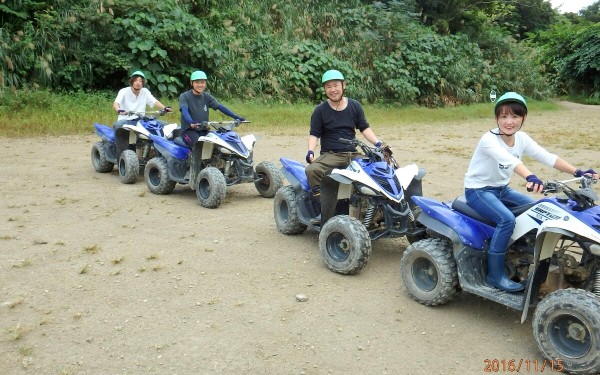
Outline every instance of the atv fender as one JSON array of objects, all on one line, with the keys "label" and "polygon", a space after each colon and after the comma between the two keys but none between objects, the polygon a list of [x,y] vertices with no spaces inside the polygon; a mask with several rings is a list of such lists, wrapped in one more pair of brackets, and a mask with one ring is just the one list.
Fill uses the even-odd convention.
[{"label": "atv fender", "polygon": [[412,164],[396,169],[395,174],[400,182],[403,189],[406,190],[410,184],[413,179],[416,178],[420,180],[425,174],[425,169],[419,169],[416,164]]},{"label": "atv fender", "polygon": [[150,139],[154,142],[154,146],[162,155],[167,156],[171,156],[177,159],[182,160],[186,160],[190,152],[187,148],[178,145],[168,140],[158,136],[150,134]]},{"label": "atv fender", "polygon": [[164,124],[163,131],[166,139],[171,139],[175,138],[174,133],[177,128],[178,128],[178,124],[176,123],[173,123],[165,125]]},{"label": "atv fender", "polygon": [[[233,143],[241,139],[239,137],[235,132],[229,131],[225,133],[218,134],[213,131],[209,131],[206,135],[199,137],[197,143],[202,145],[202,152],[201,154],[202,160],[209,160],[212,156],[215,145],[219,146],[227,150],[231,153],[247,159],[250,155],[250,151],[247,149],[246,144],[242,141],[245,150],[236,147],[232,148],[228,141]],[[229,140],[227,141],[221,138],[222,137]],[[250,142],[250,139],[246,140]]]},{"label": "atv fender", "polygon": [[211,159],[213,153],[214,147],[214,143],[210,142],[199,141],[197,144],[199,148],[200,147],[201,151],[200,156],[201,154],[201,160],[207,160]]},{"label": "atv fender", "polygon": [[249,134],[240,138],[242,142],[250,152],[252,151],[254,146],[257,139],[253,134]]},{"label": "atv fender", "polygon": [[309,191],[310,187],[305,171],[305,166],[301,163],[297,161],[285,158],[280,158],[280,161],[283,167],[281,171],[284,176],[296,190],[303,189],[301,190]]},{"label": "atv fender", "polygon": [[397,186],[396,194],[391,195],[385,190],[376,185],[372,178],[352,166],[357,162],[353,160],[347,169],[333,169],[328,176],[340,183],[340,185],[350,185],[355,182],[357,182],[366,186],[373,191],[372,195],[376,194],[380,194],[392,201],[399,203],[403,196],[403,191]]},{"label": "atv fender", "polygon": [[557,244],[561,237],[565,236],[571,236],[574,234],[558,228],[549,228],[548,230],[540,231],[537,236],[534,252],[534,260],[531,271],[522,310],[521,325],[526,321],[532,298],[536,296],[541,285],[545,282],[549,268],[551,258],[553,254]]},{"label": "atv fender", "polygon": [[150,132],[138,121],[135,125],[127,124],[123,125],[122,129],[128,129],[129,131],[129,143],[131,144],[136,143],[138,136],[144,136],[143,139],[148,139],[150,134]]},{"label": "atv fender", "polygon": [[440,202],[427,198],[419,196],[412,196],[411,198],[422,210],[418,220],[428,228],[447,237],[455,244],[461,243],[467,246],[483,251],[486,246],[486,241],[493,236],[494,228],[458,213],[450,208],[448,204]]},{"label": "atv fender", "polygon": [[[349,199],[352,194],[352,186],[353,180],[340,173],[333,173],[333,171],[330,175],[326,176],[333,180],[337,181],[339,183],[337,189],[337,200],[345,199]],[[343,172],[343,170],[336,170],[336,172]]]},{"label": "atv fender", "polygon": [[135,137],[135,133],[129,131],[129,129],[123,127],[119,128],[115,131],[115,136],[116,154],[117,160],[118,160],[122,152],[128,149],[130,144],[135,144],[136,141],[131,142],[130,137],[130,133],[133,133]]},{"label": "atv fender", "polygon": [[102,124],[96,123],[94,123],[95,130],[97,135],[102,139],[110,142],[113,143],[115,142],[115,133],[113,128]]}]

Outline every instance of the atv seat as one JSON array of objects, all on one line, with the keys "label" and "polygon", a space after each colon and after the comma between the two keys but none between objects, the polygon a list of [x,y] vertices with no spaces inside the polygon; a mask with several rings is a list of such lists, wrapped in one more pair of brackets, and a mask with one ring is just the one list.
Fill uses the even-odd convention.
[{"label": "atv seat", "polygon": [[173,130],[171,134],[171,138],[176,139],[174,138],[181,137],[182,134],[181,127],[179,126],[174,129]]},{"label": "atv seat", "polygon": [[[462,195],[452,201],[451,205],[452,209],[462,213],[476,220],[484,223],[493,227],[495,227],[496,223],[490,221],[482,216],[476,211],[471,207],[468,204],[464,195]],[[533,202],[534,203],[519,206],[517,207],[508,207],[511,212],[515,215],[515,217],[521,214],[531,207],[537,203]]]},{"label": "atv seat", "polygon": [[189,149],[189,147],[183,140],[181,136],[178,136],[173,139],[173,142],[178,145]]}]

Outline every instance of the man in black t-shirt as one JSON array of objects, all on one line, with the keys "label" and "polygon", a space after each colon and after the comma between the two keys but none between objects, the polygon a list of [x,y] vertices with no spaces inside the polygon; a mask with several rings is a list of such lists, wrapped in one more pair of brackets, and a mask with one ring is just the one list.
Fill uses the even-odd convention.
[{"label": "man in black t-shirt", "polygon": [[[340,142],[338,138],[355,139],[355,129],[359,130],[367,140],[377,147],[381,147],[382,143],[377,138],[366,120],[362,107],[358,101],[344,96],[346,84],[342,73],[336,70],[329,70],[321,77],[327,100],[316,107],[311,117],[310,131],[306,161],[310,164],[305,168],[309,184],[314,192],[320,185],[321,179],[335,168],[344,168],[348,166],[353,158],[358,155],[357,150],[351,145]],[[315,151],[319,138],[321,142],[320,156],[315,159]]]}]

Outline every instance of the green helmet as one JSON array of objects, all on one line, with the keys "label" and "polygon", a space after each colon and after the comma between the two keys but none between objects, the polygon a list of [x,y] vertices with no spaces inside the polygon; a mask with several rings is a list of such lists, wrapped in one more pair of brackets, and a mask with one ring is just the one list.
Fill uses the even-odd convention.
[{"label": "green helmet", "polygon": [[328,70],[323,74],[322,79],[322,84],[324,84],[328,81],[335,80],[339,80],[343,81],[345,80],[343,75],[342,74],[342,73],[337,70]]},{"label": "green helmet", "polygon": [[495,114],[497,110],[500,105],[507,102],[516,102],[522,104],[525,108],[526,113],[527,111],[527,107],[525,99],[522,96],[515,92],[508,92],[504,94],[496,101],[496,103],[494,108],[494,112]]},{"label": "green helmet", "polygon": [[133,78],[135,76],[139,76],[145,79],[145,76],[143,72],[138,70],[136,71],[135,71],[131,74],[130,78]]},{"label": "green helmet", "polygon": [[207,76],[206,73],[203,72],[198,70],[193,72],[190,77],[190,81],[201,80],[207,80]]}]

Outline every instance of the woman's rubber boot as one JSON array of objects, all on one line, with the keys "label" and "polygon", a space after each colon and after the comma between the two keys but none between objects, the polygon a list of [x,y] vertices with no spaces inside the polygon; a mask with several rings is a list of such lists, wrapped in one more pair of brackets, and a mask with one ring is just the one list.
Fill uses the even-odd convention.
[{"label": "woman's rubber boot", "polygon": [[505,253],[488,253],[487,258],[488,270],[486,280],[487,284],[508,292],[516,292],[521,291],[525,288],[522,284],[514,282],[507,277],[505,271]]}]

